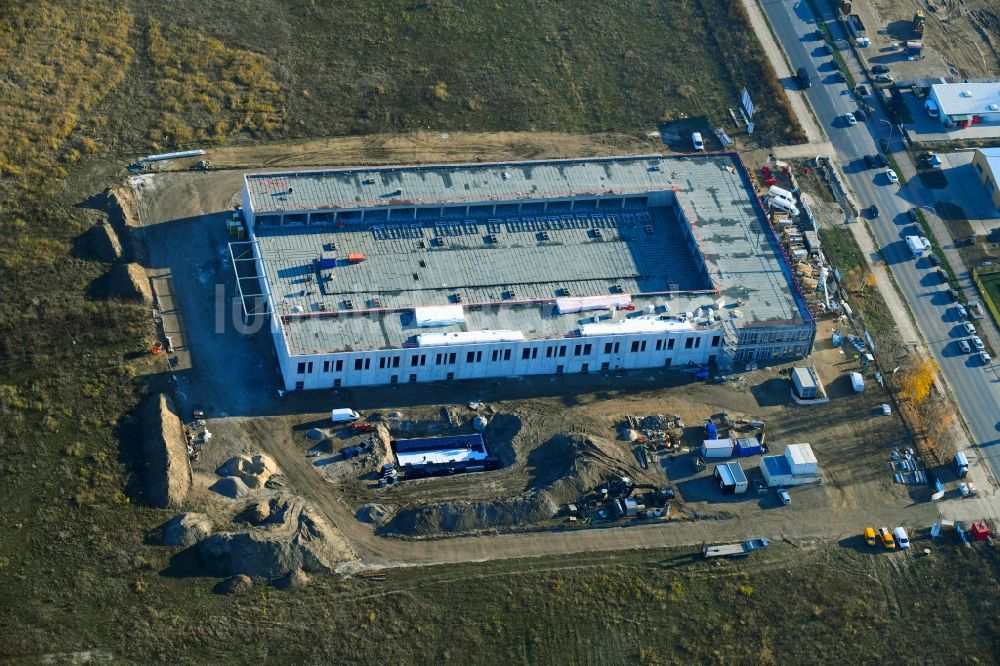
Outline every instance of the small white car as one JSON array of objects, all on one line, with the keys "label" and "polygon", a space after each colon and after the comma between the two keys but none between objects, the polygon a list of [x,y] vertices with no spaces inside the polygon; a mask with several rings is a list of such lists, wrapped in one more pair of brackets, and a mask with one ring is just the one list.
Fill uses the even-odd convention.
[{"label": "small white car", "polygon": [[885,173],[890,183],[895,184],[899,182],[898,176],[895,171],[891,169],[886,169]]},{"label": "small white car", "polygon": [[968,313],[966,309],[963,305],[959,304],[956,307],[956,311],[959,317],[963,319],[968,318]]},{"label": "small white car", "polygon": [[992,359],[988,353],[982,350],[978,355],[981,362],[985,365],[990,364]]},{"label": "small white car", "polygon": [[857,124],[857,120],[853,113],[847,112],[849,113],[845,113],[844,118],[849,126],[853,126]]},{"label": "small white car", "polygon": [[786,506],[791,503],[791,498],[788,492],[784,488],[780,488],[776,491],[781,504]]},{"label": "small white car", "polygon": [[972,336],[970,339],[972,343],[976,350],[981,352],[985,350],[984,342],[977,336]]},{"label": "small white car", "polygon": [[963,325],[964,329],[968,335],[975,336],[977,332],[974,325],[970,322],[965,322]]},{"label": "small white car", "polygon": [[700,151],[704,151],[704,144],[702,136],[700,132],[694,132],[691,136],[692,144],[695,150]]},{"label": "small white car", "polygon": [[907,533],[903,527],[896,527],[893,533],[894,537],[900,549],[906,549],[910,547],[910,544]]}]

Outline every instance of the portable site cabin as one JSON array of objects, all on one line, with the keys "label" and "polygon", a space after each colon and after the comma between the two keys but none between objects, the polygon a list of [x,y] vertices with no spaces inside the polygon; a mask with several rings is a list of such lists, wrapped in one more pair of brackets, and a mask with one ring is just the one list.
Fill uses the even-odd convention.
[{"label": "portable site cabin", "polygon": [[714,472],[715,477],[723,494],[742,494],[747,492],[748,486],[748,481],[745,472],[737,461],[732,461],[717,465]]},{"label": "portable site cabin", "polygon": [[957,475],[961,478],[967,476],[969,464],[968,460],[964,452],[957,452],[955,455],[955,466]]},{"label": "portable site cabin", "polygon": [[760,468],[768,487],[801,485],[819,481],[821,477],[817,461],[808,444],[794,444],[787,447],[784,455],[766,456],[762,458]]},{"label": "portable site cabin", "polygon": [[732,456],[734,451],[734,445],[732,439],[711,439],[704,440],[701,449],[701,456],[704,458],[727,458]]},{"label": "portable site cabin", "polygon": [[808,399],[816,398],[818,395],[818,381],[816,375],[811,367],[795,367],[792,372],[792,382],[795,393],[799,398]]},{"label": "portable site cabin", "polygon": [[757,437],[751,437],[747,438],[739,438],[735,440],[735,449],[737,457],[747,457],[761,454],[763,449],[762,445]]}]

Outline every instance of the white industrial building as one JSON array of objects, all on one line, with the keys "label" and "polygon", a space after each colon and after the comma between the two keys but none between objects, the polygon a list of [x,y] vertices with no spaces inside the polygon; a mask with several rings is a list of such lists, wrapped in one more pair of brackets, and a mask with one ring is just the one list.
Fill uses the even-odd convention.
[{"label": "white industrial building", "polygon": [[1000,81],[988,82],[940,83],[931,85],[929,99],[936,103],[941,123],[949,127],[958,126],[963,128],[976,125],[1000,124]]},{"label": "white industrial building", "polygon": [[302,389],[711,364],[727,369],[739,362],[801,357],[811,353],[816,325],[790,274],[789,264],[763,215],[745,170],[735,154],[679,158],[658,155],[535,162],[370,168],[247,174],[244,178],[243,209],[250,240],[230,246],[247,315],[268,317],[285,389]]},{"label": "white industrial building", "polygon": [[766,483],[769,487],[802,485],[821,481],[821,474],[817,460],[809,444],[793,444],[787,446],[783,455],[767,456],[762,457],[760,468]]}]

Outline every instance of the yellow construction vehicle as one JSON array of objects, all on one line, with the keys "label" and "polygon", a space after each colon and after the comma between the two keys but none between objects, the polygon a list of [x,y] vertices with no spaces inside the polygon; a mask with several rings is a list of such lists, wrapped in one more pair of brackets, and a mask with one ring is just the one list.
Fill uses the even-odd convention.
[{"label": "yellow construction vehicle", "polygon": [[923,11],[917,11],[914,16],[913,21],[913,33],[915,37],[921,37],[924,32],[925,16]]}]

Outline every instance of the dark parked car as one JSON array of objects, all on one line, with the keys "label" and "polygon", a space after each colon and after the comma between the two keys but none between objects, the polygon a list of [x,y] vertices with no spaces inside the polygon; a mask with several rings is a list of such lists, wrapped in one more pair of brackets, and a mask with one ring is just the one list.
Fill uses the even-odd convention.
[{"label": "dark parked car", "polygon": [[875,156],[868,154],[870,155],[865,155],[864,160],[866,167],[870,169],[879,166]]},{"label": "dark parked car", "polygon": [[890,70],[888,66],[882,65],[876,65],[871,68],[871,73],[875,75],[882,74],[888,74]]},{"label": "dark parked car", "polygon": [[876,204],[872,204],[869,209],[869,214],[872,219],[879,218],[879,210]]},{"label": "dark parked car", "polygon": [[857,120],[862,121],[866,121],[867,115],[862,108],[858,108],[853,114]]},{"label": "dark parked car", "polygon": [[946,291],[952,303],[953,302],[957,302],[959,298],[958,292],[954,288],[950,288]]},{"label": "dark parked car", "polygon": [[908,216],[910,220],[914,222],[918,221],[918,217],[916,209],[909,209],[907,213]]},{"label": "dark parked car", "polygon": [[942,283],[947,283],[947,277],[945,273],[942,269],[938,268],[936,271],[936,275],[941,282]]},{"label": "dark parked car", "polygon": [[799,67],[796,73],[796,78],[798,82],[803,89],[811,87],[811,77],[807,71],[805,67]]},{"label": "dark parked car", "polygon": [[888,164],[886,157],[883,154],[879,153],[874,156],[878,167],[886,167]]},{"label": "dark parked car", "polygon": [[940,259],[934,254],[929,254],[928,257],[929,260],[932,266],[939,266],[940,264]]}]

